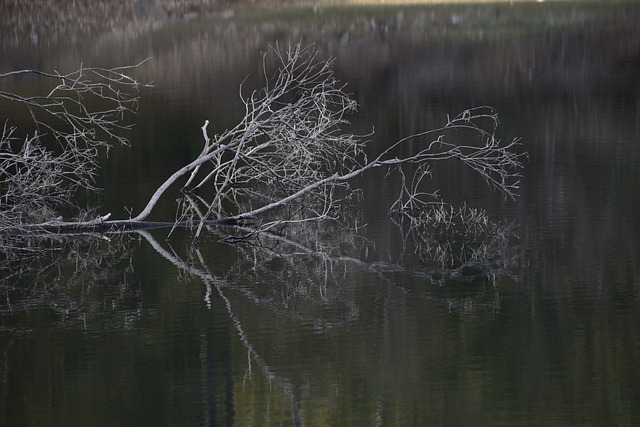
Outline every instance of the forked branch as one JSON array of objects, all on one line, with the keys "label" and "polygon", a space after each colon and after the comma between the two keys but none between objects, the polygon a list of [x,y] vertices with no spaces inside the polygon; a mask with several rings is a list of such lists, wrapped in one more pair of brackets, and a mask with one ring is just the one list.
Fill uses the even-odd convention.
[{"label": "forked branch", "polygon": [[[208,120],[202,125],[203,149],[195,159],[172,174],[154,193],[143,210],[136,217],[126,220],[109,220],[107,215],[75,223],[59,221],[48,211],[39,223],[30,217],[28,223],[32,230],[81,230],[84,225],[92,230],[127,230],[141,226],[168,189],[181,183],[184,198],[180,201],[176,224],[196,225],[196,239],[207,224],[251,223],[255,233],[283,224],[331,220],[356,229],[358,224],[349,210],[362,195],[352,185],[353,180],[374,168],[385,167],[401,176],[401,190],[392,210],[396,212],[420,211],[433,201],[433,192],[424,190],[423,182],[428,178],[431,162],[454,158],[475,170],[492,187],[509,197],[517,195],[522,156],[517,139],[504,143],[495,136],[498,122],[496,111],[486,106],[470,109],[447,121],[444,126],[405,137],[391,144],[376,157],[369,160],[366,154],[366,137],[345,132],[346,116],[356,110],[357,105],[333,75],[333,60],[320,60],[316,49],[297,44],[282,48],[278,46],[263,55],[263,88],[247,94],[239,92],[246,112],[234,128],[212,137],[208,132]],[[58,79],[59,83],[47,97],[21,98],[0,93],[27,106],[37,127],[50,132],[64,149],[63,170],[51,169],[49,157],[41,156],[42,170],[52,170],[50,187],[55,189],[60,180],[73,184],[71,188],[90,188],[95,164],[95,150],[112,140],[128,143],[115,132],[128,127],[115,119],[135,105],[136,99],[119,91],[118,86],[136,88],[140,85],[125,73],[130,68],[102,69],[82,68],[75,73],[65,75],[36,73],[45,77]],[[12,129],[6,128],[2,138],[15,165],[28,157],[11,151]],[[89,110],[87,98],[89,94],[111,105],[105,109]],[[62,130],[39,118],[40,111],[67,125]],[[39,150],[37,135],[23,145],[24,149]],[[25,160],[18,169],[23,173],[30,170]],[[89,74],[98,79],[97,84],[85,77]],[[67,171],[72,166],[77,166],[78,174]]]},{"label": "forked branch", "polygon": [[[413,181],[422,181],[428,174],[428,166],[434,160],[457,159],[474,169],[493,187],[509,198],[517,194],[521,153],[517,152],[518,140],[502,143],[495,135],[498,123],[496,111],[488,107],[470,109],[450,120],[442,127],[408,136],[392,144],[374,159],[367,159],[364,138],[344,132],[341,128],[347,124],[346,115],[356,110],[356,104],[333,76],[333,60],[319,60],[315,49],[297,44],[284,49],[277,47],[263,57],[264,88],[242,97],[246,113],[236,127],[212,138],[207,134],[208,120],[203,126],[203,150],[196,159],[173,174],[154,194],[145,208],[135,219],[144,220],[165,191],[183,177],[188,177],[182,189],[186,194],[204,189],[212,198],[198,198],[182,204],[181,218],[192,218],[199,222],[196,237],[200,234],[205,220],[251,221],[257,230],[268,229],[276,224],[333,219],[343,221],[342,209],[345,202],[358,196],[349,182],[371,169],[383,166],[396,168],[404,174],[406,166],[414,166]],[[405,204],[404,197],[422,199],[416,187],[399,198],[399,204]]]}]

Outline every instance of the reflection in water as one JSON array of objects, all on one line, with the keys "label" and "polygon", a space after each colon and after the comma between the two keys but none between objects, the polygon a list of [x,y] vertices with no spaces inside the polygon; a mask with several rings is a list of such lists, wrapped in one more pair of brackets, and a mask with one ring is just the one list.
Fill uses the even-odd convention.
[{"label": "reflection in water", "polygon": [[[338,74],[362,106],[353,127],[366,132],[375,126],[371,149],[378,152],[391,140],[443,124],[445,118],[475,105],[492,105],[499,111],[504,138],[522,137],[529,155],[518,201],[510,202],[488,191],[471,172],[454,164],[435,165],[429,187],[455,206],[483,207],[496,222],[508,221],[517,239],[481,268],[453,269],[446,278],[420,261],[386,214],[397,197],[398,182],[385,182],[383,174],[358,182],[363,192],[363,235],[330,228],[306,229],[291,242],[280,236],[265,238],[262,246],[235,248],[215,242],[215,231],[194,251],[179,234],[160,246],[160,236],[126,240],[126,245],[92,240],[50,257],[29,278],[6,277],[3,283],[1,424],[139,424],[178,424],[435,425],[636,425],[639,419],[640,339],[638,184],[640,92],[637,79],[639,46],[637,7],[565,4],[472,7],[468,6],[318,10],[310,19],[292,9],[274,11],[273,19],[239,10],[232,19],[219,16],[132,34],[114,32],[100,35],[70,51],[66,45],[24,50],[29,56],[15,55],[15,47],[3,47],[15,61],[35,61],[45,69],[76,69],[80,61],[94,65],[119,65],[153,57],[140,80],[154,80],[157,88],[144,93],[131,150],[115,150],[105,164],[105,212],[125,212],[122,206],[138,208],[168,171],[199,153],[201,123],[209,119],[217,132],[233,125],[242,109],[236,93],[246,75],[257,76],[257,52],[276,40],[315,40],[324,56],[335,55]],[[502,269],[487,271],[486,266],[513,259]],[[257,83],[249,77],[243,87],[253,89]],[[172,217],[175,207],[165,206],[164,214]]]}]

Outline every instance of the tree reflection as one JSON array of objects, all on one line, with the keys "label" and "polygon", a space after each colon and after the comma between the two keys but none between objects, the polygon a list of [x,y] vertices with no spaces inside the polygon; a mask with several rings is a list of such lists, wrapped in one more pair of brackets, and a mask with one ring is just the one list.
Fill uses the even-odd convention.
[{"label": "tree reflection", "polygon": [[[511,228],[495,226],[503,239],[487,239],[482,241],[473,258],[449,268],[401,263],[397,260],[373,261],[362,255],[373,249],[373,243],[355,233],[345,233],[340,224],[315,223],[294,224],[288,223],[285,232],[262,232],[256,240],[242,239],[242,243],[233,245],[237,255],[235,263],[221,272],[211,265],[206,247],[189,246],[181,256],[169,243],[163,245],[148,232],[139,232],[156,252],[182,272],[181,277],[195,277],[205,285],[204,304],[210,309],[223,305],[237,337],[248,357],[242,384],[242,392],[235,397],[237,406],[248,405],[254,409],[264,399],[274,405],[273,416],[293,419],[294,425],[317,411],[304,405],[319,393],[304,375],[302,379],[292,375],[290,365],[299,365],[307,350],[293,351],[287,356],[277,356],[285,348],[297,348],[298,342],[314,341],[297,335],[308,331],[321,340],[353,328],[362,320],[360,309],[365,302],[360,298],[362,275],[373,277],[378,285],[410,294],[416,293],[413,285],[403,285],[407,277],[417,279],[430,288],[430,298],[440,298],[449,310],[463,314],[480,310],[499,311],[500,300],[494,281],[499,276],[507,274],[514,266],[514,258],[499,260],[500,254],[510,255],[518,249],[513,243]],[[278,325],[284,329],[261,335],[260,325]],[[218,234],[215,228],[209,228],[209,236],[229,236],[229,229]],[[454,288],[462,283],[472,284],[459,295]],[[247,227],[234,227],[244,236],[252,230]],[[417,227],[410,235],[415,238],[421,230]],[[288,337],[278,344],[282,333]],[[419,254],[426,261],[427,252]],[[424,295],[417,294],[414,298],[421,299]],[[268,392],[262,387],[269,383]],[[487,254],[491,258],[483,258],[481,254]],[[267,410],[255,414],[272,413]],[[467,242],[470,248],[474,241]]]},{"label": "tree reflection", "polygon": [[[200,290],[204,307],[214,312],[223,307],[236,340],[247,354],[242,381],[227,379],[228,396],[234,396],[228,406],[236,411],[245,404],[258,409],[266,398],[272,406],[272,416],[290,418],[296,423],[317,415],[318,409],[309,406],[314,397],[327,392],[308,372],[299,377],[289,366],[321,342],[279,357],[283,343],[273,344],[282,338],[289,343],[331,340],[335,336],[357,326],[362,320],[364,282],[373,280],[381,287],[412,295],[418,290],[406,280],[418,280],[424,286],[413,298],[422,298],[421,292],[429,288],[430,298],[437,297],[452,310],[463,313],[483,307],[497,311],[500,301],[489,277],[507,274],[509,262],[500,263],[496,254],[510,251],[506,246],[488,250],[489,244],[483,241],[484,253],[491,254],[490,263],[479,255],[446,268],[441,265],[433,267],[434,261],[418,265],[405,259],[373,260],[367,255],[375,250],[375,244],[356,232],[346,232],[342,223],[330,223],[289,223],[281,228],[261,233],[255,238],[227,245],[235,250],[236,256],[232,265],[222,268],[213,261],[210,247],[186,245],[184,250],[176,250],[171,243],[161,243],[148,231],[107,235],[56,236],[60,241],[47,253],[4,260],[3,269],[14,273],[4,277],[0,283],[7,298],[2,312],[14,318],[21,313],[42,313],[42,321],[58,330],[90,331],[97,327],[121,332],[129,330],[137,334],[145,330],[144,324],[152,314],[141,287],[127,278],[137,274],[135,256],[144,241],[176,270],[179,282],[204,284]],[[201,336],[199,343],[203,382],[218,367],[205,361],[219,357],[221,349],[215,337]],[[256,328],[257,323],[281,325],[284,329],[263,336]],[[405,239],[407,249],[412,245],[411,239],[426,239],[419,227],[409,231]],[[473,291],[458,295],[454,288],[464,282],[476,284]],[[208,238],[231,235],[229,229],[208,228]],[[420,258],[427,260],[430,252],[420,252],[420,240],[413,242]],[[251,233],[251,228],[237,226],[234,231],[243,236]],[[233,418],[232,409],[226,409],[227,417]],[[243,357],[233,357],[233,367]],[[210,416],[215,416],[215,408],[209,408]]]},{"label": "tree reflection", "polygon": [[20,251],[12,250],[0,252],[0,288],[6,296],[1,310],[6,317],[25,312],[42,312],[43,318],[51,319],[59,327],[74,329],[86,329],[88,319],[95,316],[108,314],[103,324],[110,328],[132,327],[138,314],[142,296],[136,286],[128,282],[127,276],[133,270],[131,258],[132,250],[139,240],[134,235],[124,234],[109,236],[92,235],[64,236],[60,235],[24,236]]}]

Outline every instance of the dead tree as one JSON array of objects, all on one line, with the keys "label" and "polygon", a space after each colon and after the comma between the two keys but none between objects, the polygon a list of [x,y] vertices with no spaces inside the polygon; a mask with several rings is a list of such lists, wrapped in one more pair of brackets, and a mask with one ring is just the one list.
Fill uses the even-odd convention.
[{"label": "dead tree", "polygon": [[[362,196],[351,184],[355,178],[375,168],[383,167],[402,175],[402,184],[393,212],[415,224],[426,217],[415,216],[435,201],[433,193],[425,193],[420,183],[430,175],[429,165],[436,160],[455,159],[471,167],[492,187],[509,197],[516,195],[522,154],[518,150],[518,139],[504,143],[496,138],[497,115],[493,109],[486,107],[471,109],[447,121],[445,126],[408,136],[392,144],[376,157],[367,158],[366,137],[343,132],[347,115],[358,107],[333,74],[333,60],[320,60],[314,48],[295,44],[286,48],[276,47],[263,55],[263,88],[246,95],[240,90],[246,113],[237,126],[218,135],[209,136],[207,120],[202,127],[203,147],[199,156],[173,173],[159,186],[142,211],[130,219],[112,220],[110,214],[98,215],[91,219],[70,221],[58,218],[51,207],[65,202],[78,187],[90,189],[95,165],[95,150],[107,142],[93,143],[98,135],[113,137],[118,124],[117,117],[135,103],[136,98],[128,96],[115,87],[137,88],[140,84],[124,73],[129,69],[82,69],[71,75],[41,75],[61,82],[48,96],[40,98],[12,98],[28,106],[37,125],[49,131],[63,148],[63,157],[56,159],[38,144],[41,132],[24,141],[20,150],[12,152],[11,129],[5,129],[2,140],[2,183],[4,196],[0,214],[0,232],[50,233],[98,231],[118,231],[156,226],[193,226],[196,239],[206,225],[229,224],[248,226],[251,235],[283,224],[332,220],[356,227],[344,212]],[[183,194],[178,219],[165,223],[148,222],[147,218],[168,189],[181,185]],[[37,215],[27,213],[21,203],[31,203],[30,194],[21,194],[12,182],[23,180],[27,173],[47,173],[47,192],[39,196]],[[85,93],[100,97],[112,105],[96,113],[89,113],[82,100]],[[68,125],[61,131],[36,116],[39,108]],[[89,70],[102,82],[94,83],[85,79]],[[459,139],[466,133],[462,143],[448,139],[453,136]],[[63,184],[67,186],[63,195],[57,193]],[[52,163],[64,165],[60,171]],[[36,161],[32,172],[30,161]],[[122,137],[115,139],[127,143]]]}]

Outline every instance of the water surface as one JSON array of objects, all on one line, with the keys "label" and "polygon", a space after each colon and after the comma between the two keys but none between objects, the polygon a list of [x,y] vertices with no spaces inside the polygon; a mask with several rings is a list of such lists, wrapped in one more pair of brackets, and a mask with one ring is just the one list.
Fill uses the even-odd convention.
[{"label": "water surface", "polygon": [[[396,182],[376,173],[357,182],[364,194],[360,214],[367,227],[354,234],[331,224],[309,227],[280,239],[264,238],[265,248],[218,243],[224,231],[208,233],[194,249],[187,232],[177,232],[167,243],[165,230],[104,240],[83,238],[39,261],[39,274],[12,276],[2,282],[0,425],[531,425],[636,425],[640,420],[640,223],[638,218],[640,146],[640,38],[637,7],[623,3],[609,5],[569,2],[552,4],[243,10],[239,9],[146,27],[145,31],[114,31],[66,43],[30,38],[3,44],[2,72],[18,67],[72,70],[81,63],[104,66],[130,64],[152,57],[137,73],[156,87],[143,90],[131,148],[117,148],[105,160],[100,183],[105,189],[102,211],[121,217],[140,210],[159,182],[200,152],[202,122],[210,119],[212,133],[233,126],[243,112],[237,90],[259,87],[260,51],[291,40],[315,44],[321,58],[336,57],[335,72],[361,106],[348,131],[370,132],[371,153],[404,136],[442,125],[448,116],[470,107],[491,105],[499,112],[503,139],[521,137],[527,154],[519,198],[510,201],[489,190],[477,175],[454,162],[435,165],[431,184],[449,203],[484,208],[494,221],[512,225],[510,237],[481,263],[444,265],[414,252],[414,245],[390,219],[387,211],[397,195]],[[175,209],[171,196],[154,215],[159,219],[174,219]],[[14,90],[34,88],[29,82],[11,81]]]}]

